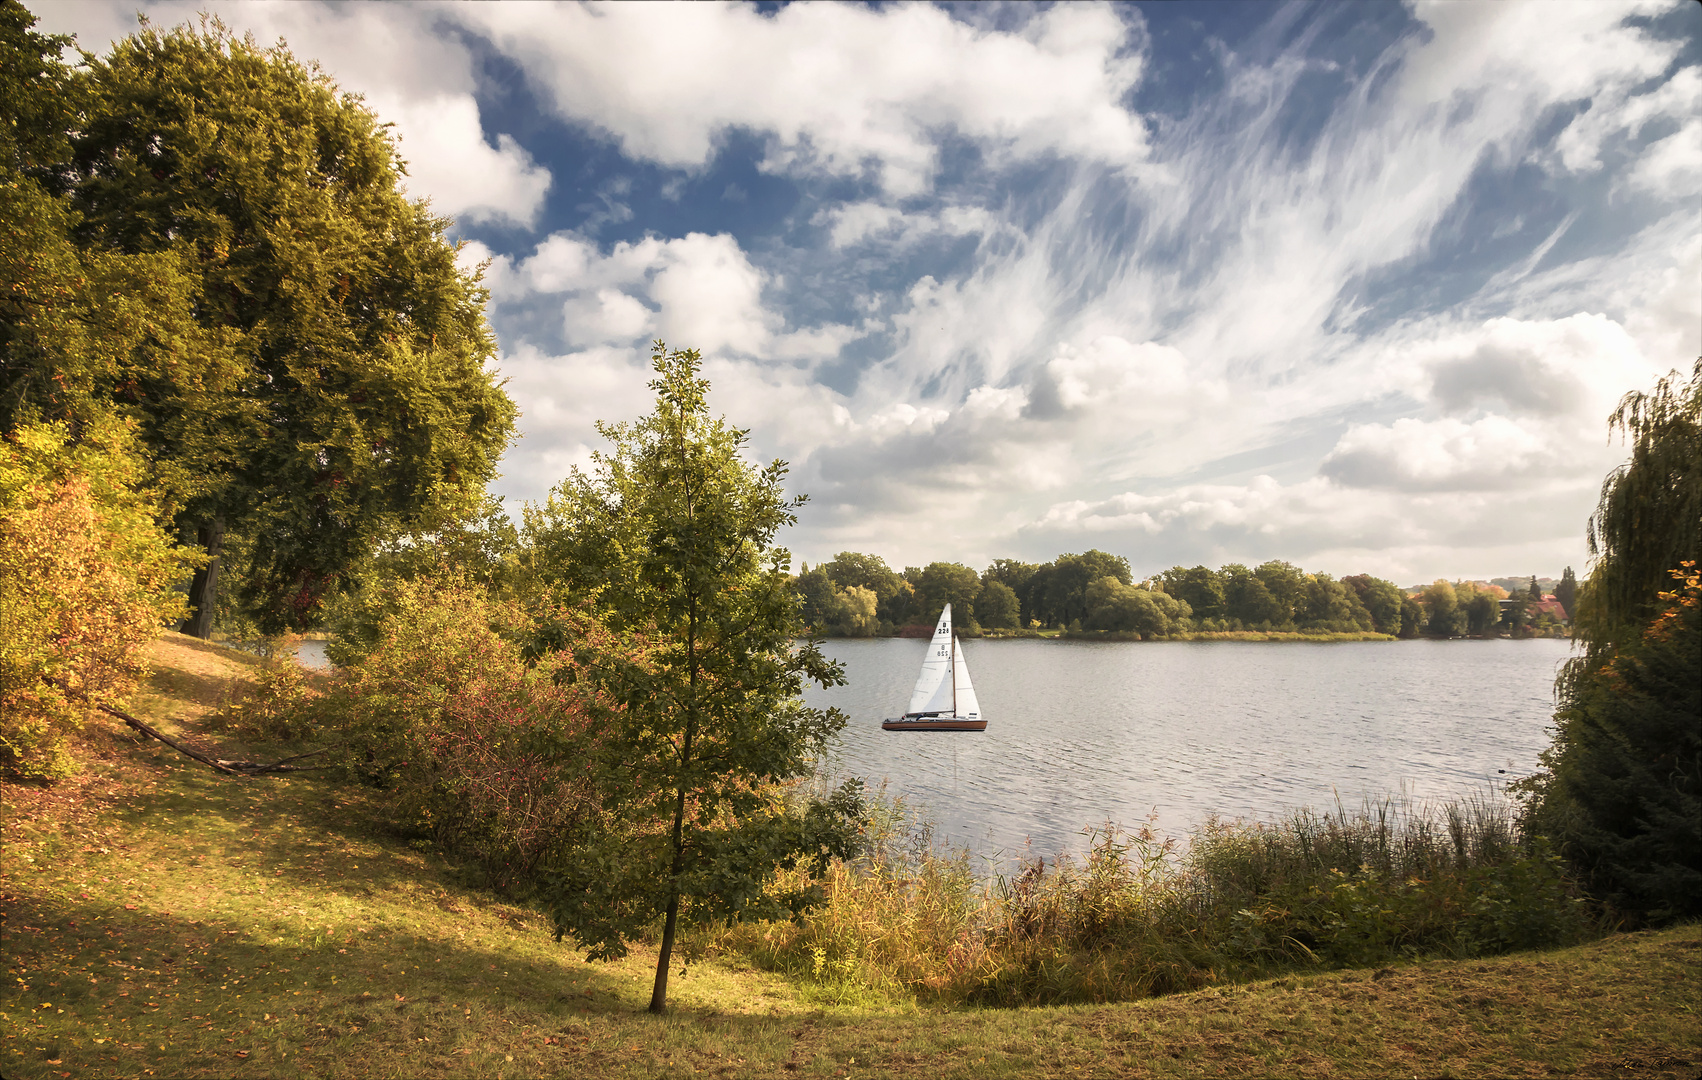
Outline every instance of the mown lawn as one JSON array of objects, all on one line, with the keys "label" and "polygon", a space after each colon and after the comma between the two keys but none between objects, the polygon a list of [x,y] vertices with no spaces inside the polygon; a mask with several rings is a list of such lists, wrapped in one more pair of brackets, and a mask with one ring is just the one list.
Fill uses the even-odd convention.
[{"label": "mown lawn", "polygon": [[[936,1011],[907,1007],[817,1007],[804,987],[723,961],[691,966],[671,981],[672,1013],[659,1019],[645,1013],[654,956],[640,951],[617,965],[591,965],[552,939],[537,914],[465,886],[454,865],[371,827],[370,795],[307,778],[225,778],[117,727],[89,739],[87,773],[51,790],[5,784],[0,880],[5,986],[0,992],[0,1074],[10,1077],[181,1076],[1129,1076],[1697,1076],[1702,1070],[1702,926],[1612,937],[1565,951],[1302,976],[1112,1006]],[[199,730],[243,665],[241,655],[169,634],[157,647],[160,669],[134,709],[169,731],[223,746],[230,756],[277,756]]]}]

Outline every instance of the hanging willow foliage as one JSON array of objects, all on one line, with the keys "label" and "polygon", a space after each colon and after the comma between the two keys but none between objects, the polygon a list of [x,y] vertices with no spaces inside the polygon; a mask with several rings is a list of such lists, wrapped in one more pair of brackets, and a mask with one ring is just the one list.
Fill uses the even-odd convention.
[{"label": "hanging willow foliage", "polygon": [[1604,480],[1599,504],[1588,524],[1587,538],[1594,566],[1581,596],[1575,630],[1585,649],[1583,668],[1593,671],[1627,641],[1636,637],[1658,610],[1660,592],[1671,587],[1671,571],[1702,556],[1702,357],[1697,360],[1688,383],[1681,382],[1677,370],[1658,382],[1652,393],[1627,393],[1609,419],[1610,438],[1616,432],[1631,442],[1631,459]]},{"label": "hanging willow foliage", "polygon": [[1702,539],[1702,364],[1699,358],[1687,385],[1674,371],[1651,392],[1626,395],[1608,423],[1632,442],[1631,460],[1607,477],[1588,531],[1594,570],[1580,591],[1575,629],[1584,652],[1567,664],[1556,681],[1555,743],[1542,755],[1543,771],[1522,784],[1529,831],[1550,837],[1593,893],[1630,918],[1660,921],[1702,915],[1702,682],[1702,579],[1696,574]]}]

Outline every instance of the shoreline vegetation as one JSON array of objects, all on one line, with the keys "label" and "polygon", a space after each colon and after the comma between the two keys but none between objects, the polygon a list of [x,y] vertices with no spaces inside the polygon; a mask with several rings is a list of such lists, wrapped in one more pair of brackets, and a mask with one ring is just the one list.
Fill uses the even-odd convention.
[{"label": "shoreline vegetation", "polygon": [[[1172,634],[1162,638],[1144,638],[1137,632],[1114,631],[1010,630],[982,630],[958,635],[965,640],[1041,640],[1071,642],[1149,642],[1160,641],[1183,642],[1322,642],[1399,641],[1398,636],[1368,631],[1347,632],[1335,631],[1310,632],[1296,631],[1203,631]],[[802,635],[799,640],[864,640],[874,636],[822,633]],[[921,636],[900,633],[885,636],[904,638]]]},{"label": "shoreline vegetation", "polygon": [[[647,1015],[654,931],[620,962],[588,964],[550,938],[548,918],[526,897],[497,890],[478,862],[398,827],[387,793],[308,777],[231,781],[114,727],[93,726],[75,744],[85,771],[58,786],[4,785],[8,839],[0,858],[8,955],[0,1015],[6,1075],[349,1076],[681,1075],[946,1077],[1271,1075],[1689,1075],[1702,1050],[1687,988],[1702,976],[1702,926],[1617,934],[1574,895],[1552,855],[1518,846],[1516,821],[1486,799],[1421,812],[1388,804],[1298,816],[1262,827],[1216,822],[1198,832],[1191,854],[1146,832],[1102,831],[1084,858],[1026,862],[983,884],[964,853],[941,850],[899,799],[876,798],[868,850],[826,872],[826,904],[800,921],[711,924],[686,934],[669,1016]],[[152,646],[153,672],[127,706],[174,737],[263,755],[306,745],[243,733],[275,661],[171,633]]]}]

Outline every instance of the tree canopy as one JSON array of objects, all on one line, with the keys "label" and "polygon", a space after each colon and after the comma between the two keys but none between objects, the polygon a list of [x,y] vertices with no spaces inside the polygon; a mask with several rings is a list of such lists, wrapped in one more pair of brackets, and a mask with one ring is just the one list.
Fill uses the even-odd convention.
[{"label": "tree canopy", "polygon": [[[444,220],[399,189],[402,168],[389,133],[368,108],[279,47],[262,49],[212,20],[197,28],[143,29],[69,74],[28,39],[15,69],[36,63],[70,86],[65,108],[28,105],[29,124],[10,155],[41,180],[3,209],[26,254],[12,253],[7,270],[40,297],[5,343],[0,403],[7,425],[32,418],[78,420],[98,410],[133,418],[150,457],[162,512],[217,557],[227,531],[243,536],[242,588],[266,630],[307,623],[380,539],[473,513],[508,441],[516,412],[488,365],[495,353],[478,281],[458,268]],[[207,633],[219,564],[215,557],[196,580],[194,632]]]}]

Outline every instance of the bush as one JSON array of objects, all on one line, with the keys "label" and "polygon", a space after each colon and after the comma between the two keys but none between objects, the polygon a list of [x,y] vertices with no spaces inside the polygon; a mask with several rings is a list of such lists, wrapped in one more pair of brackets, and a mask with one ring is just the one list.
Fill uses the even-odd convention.
[{"label": "bush", "polygon": [[294,654],[300,639],[295,634],[262,640],[259,650],[262,658],[249,683],[234,689],[229,705],[213,718],[212,725],[234,730],[252,740],[293,741],[309,737],[317,730],[307,672]]},{"label": "bush", "polygon": [[139,490],[142,467],[132,451],[129,428],[115,420],[86,424],[75,437],[65,424],[22,425],[0,445],[0,764],[28,777],[55,779],[75,771],[63,740],[88,718],[93,702],[122,699],[145,673],[145,649],[167,621],[183,617],[182,602],[172,585],[193,560],[156,525],[152,507]]},{"label": "bush", "polygon": [[323,707],[324,725],[344,739],[339,761],[346,777],[391,791],[395,823],[480,862],[500,889],[523,894],[534,885],[537,873],[587,815],[597,813],[598,799],[581,767],[597,734],[571,658],[557,651],[528,666],[523,649],[536,626],[515,604],[492,599],[483,589],[462,579],[428,577],[390,582],[375,599],[378,617],[373,647],[338,670]]}]

